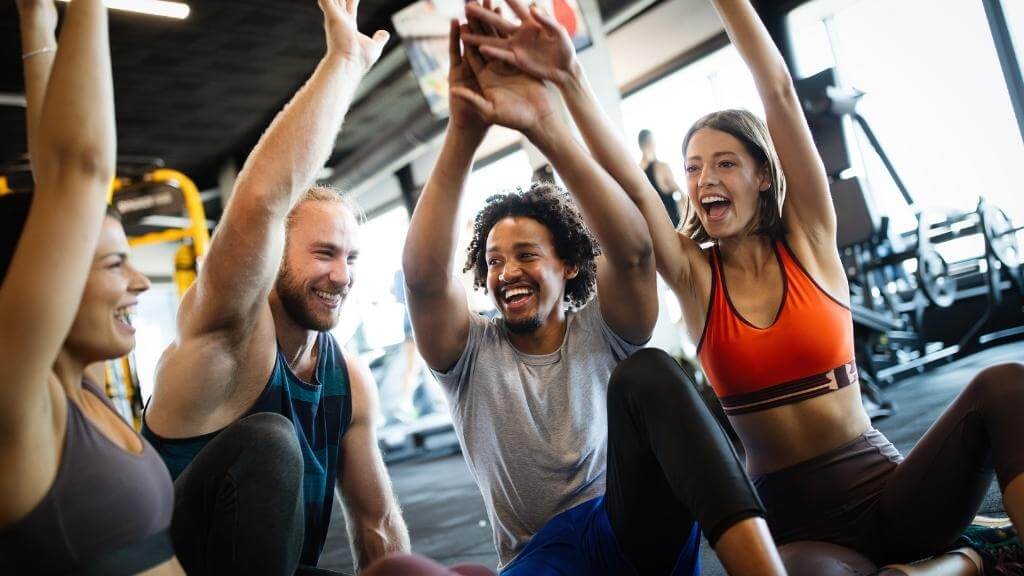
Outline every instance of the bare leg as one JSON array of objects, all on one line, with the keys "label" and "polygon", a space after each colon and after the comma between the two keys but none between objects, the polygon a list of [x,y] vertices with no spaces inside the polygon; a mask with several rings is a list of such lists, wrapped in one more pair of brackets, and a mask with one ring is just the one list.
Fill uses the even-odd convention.
[{"label": "bare leg", "polygon": [[783,575],[787,572],[775,547],[766,522],[761,517],[753,517],[741,521],[731,526],[723,532],[716,545],[715,551],[730,576],[744,575],[761,576],[774,574]]},{"label": "bare leg", "polygon": [[1024,528],[1024,474],[1020,474],[1007,484],[1006,488],[1003,493],[1003,500],[1004,506],[1019,534]]}]

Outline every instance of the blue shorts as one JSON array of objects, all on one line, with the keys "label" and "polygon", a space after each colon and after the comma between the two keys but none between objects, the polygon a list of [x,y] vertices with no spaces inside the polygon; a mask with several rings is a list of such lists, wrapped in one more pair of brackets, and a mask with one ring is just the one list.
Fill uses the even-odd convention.
[{"label": "blue shorts", "polygon": [[[604,496],[600,496],[561,513],[550,520],[531,539],[513,561],[501,571],[501,576],[568,576],[637,575],[636,570],[621,551],[611,526],[604,502]],[[680,552],[672,576],[698,576],[701,570],[700,553],[700,525],[695,522],[691,526],[680,528],[688,531],[689,535]]]}]

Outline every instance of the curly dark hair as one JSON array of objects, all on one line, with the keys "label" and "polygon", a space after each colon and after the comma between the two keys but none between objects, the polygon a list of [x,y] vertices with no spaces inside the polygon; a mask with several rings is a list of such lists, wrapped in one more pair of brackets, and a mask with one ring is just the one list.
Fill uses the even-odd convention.
[{"label": "curly dark hair", "polygon": [[485,207],[476,215],[472,238],[467,250],[467,257],[463,271],[474,270],[474,288],[483,288],[486,293],[488,269],[486,258],[486,240],[493,226],[502,219],[510,217],[531,217],[549,229],[552,235],[557,256],[571,266],[578,268],[578,274],[566,283],[564,300],[575,307],[580,307],[590,300],[595,288],[597,271],[596,258],[601,252],[600,248],[583,221],[581,215],[566,191],[551,183],[534,183],[530,189],[490,196],[487,200]]}]

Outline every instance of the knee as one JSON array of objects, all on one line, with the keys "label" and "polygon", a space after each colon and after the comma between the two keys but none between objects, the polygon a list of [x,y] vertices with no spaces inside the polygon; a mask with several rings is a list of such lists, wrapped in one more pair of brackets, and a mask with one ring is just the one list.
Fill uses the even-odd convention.
[{"label": "knee", "polygon": [[266,473],[277,470],[287,473],[302,470],[303,464],[302,454],[293,425],[287,418],[275,413],[257,413],[244,418],[236,422],[224,432],[238,436],[248,454],[246,459],[254,462],[254,467]]},{"label": "knee", "polygon": [[985,405],[998,406],[1004,409],[1014,407],[1024,408],[1024,364],[1013,362],[994,365],[986,368],[977,374],[965,390],[964,394],[971,395]]},{"label": "knee", "polygon": [[689,400],[700,401],[692,379],[672,357],[662,350],[654,348],[644,348],[620,363],[613,372],[609,382],[609,397],[619,400],[663,402],[668,396],[681,394]]}]

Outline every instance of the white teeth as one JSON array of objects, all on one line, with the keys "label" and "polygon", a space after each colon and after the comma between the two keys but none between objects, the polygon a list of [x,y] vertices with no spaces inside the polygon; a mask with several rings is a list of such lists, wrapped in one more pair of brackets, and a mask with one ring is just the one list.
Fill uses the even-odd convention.
[{"label": "white teeth", "polygon": [[507,300],[520,295],[527,295],[531,293],[531,289],[521,287],[514,288],[508,289],[504,292],[504,296],[506,300]]},{"label": "white teeth", "polygon": [[131,321],[134,314],[134,306],[127,306],[116,309],[114,315],[116,319],[127,324],[131,325]]},{"label": "white teeth", "polygon": [[314,289],[314,293],[320,297],[326,300],[333,301],[339,301],[341,297],[341,294],[336,294]]},{"label": "white teeth", "polygon": [[707,205],[716,202],[728,202],[728,199],[722,196],[716,195],[710,195],[701,199],[702,205]]}]

